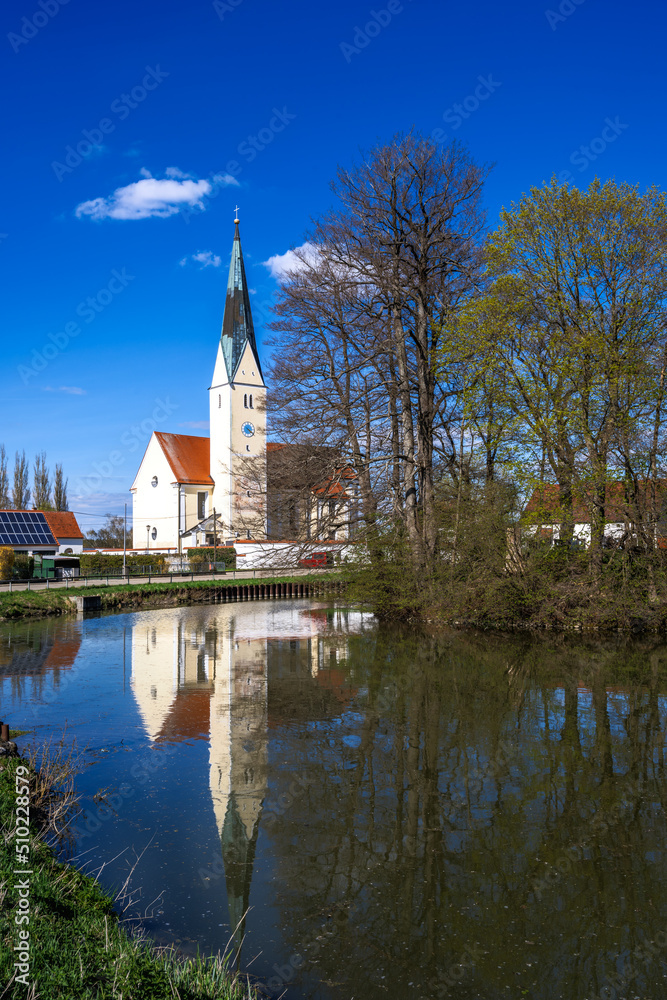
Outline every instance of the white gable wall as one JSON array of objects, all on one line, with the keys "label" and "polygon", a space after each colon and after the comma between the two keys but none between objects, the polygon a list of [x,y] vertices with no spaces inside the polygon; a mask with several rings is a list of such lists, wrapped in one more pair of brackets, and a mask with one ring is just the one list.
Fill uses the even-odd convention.
[{"label": "white gable wall", "polygon": [[[132,487],[133,497],[133,547],[145,550],[147,543],[147,533],[146,526],[150,525],[150,548],[178,548],[178,486],[174,481],[174,474],[154,433],[150,440]],[[157,475],[157,486],[152,486],[152,478]],[[157,531],[157,539],[151,538],[154,527]]]},{"label": "white gable wall", "polygon": [[83,540],[81,537],[69,538],[59,535],[58,540],[59,545],[57,550],[58,554],[64,554],[66,549],[71,549],[73,554],[81,554],[83,551]]}]

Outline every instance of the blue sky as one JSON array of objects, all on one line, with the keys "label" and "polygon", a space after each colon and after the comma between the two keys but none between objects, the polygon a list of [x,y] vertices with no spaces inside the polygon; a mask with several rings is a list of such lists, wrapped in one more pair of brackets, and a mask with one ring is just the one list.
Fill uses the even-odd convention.
[{"label": "blue sky", "polygon": [[236,203],[240,206],[242,240],[260,343],[276,282],[267,261],[302,243],[311,219],[332,203],[328,185],[338,164],[350,165],[362,149],[410,128],[466,142],[477,161],[495,164],[484,193],[490,223],[528,188],[566,170],[581,188],[599,177],[665,187],[664,6],[654,0],[633,7],[616,0],[451,4],[413,0],[274,3],[266,0],[151,0],[97,4],[74,0],[11,0],[3,5],[2,71],[5,150],[0,252],[5,280],[0,438],[9,452],[46,450],[49,463],[64,463],[72,510],[88,512],[81,525],[94,527],[106,511],[120,512],[152,429],[206,435],[209,384],[219,335]]}]

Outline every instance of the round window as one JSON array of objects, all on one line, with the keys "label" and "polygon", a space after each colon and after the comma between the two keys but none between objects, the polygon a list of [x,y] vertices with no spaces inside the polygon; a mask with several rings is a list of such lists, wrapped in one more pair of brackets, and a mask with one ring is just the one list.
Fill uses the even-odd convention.
[{"label": "round window", "polygon": [[157,476],[153,476],[151,483],[152,486],[155,487],[158,485],[158,478]]},{"label": "round window", "polygon": [[151,536],[154,541],[157,537],[157,529],[155,527],[152,529]]}]

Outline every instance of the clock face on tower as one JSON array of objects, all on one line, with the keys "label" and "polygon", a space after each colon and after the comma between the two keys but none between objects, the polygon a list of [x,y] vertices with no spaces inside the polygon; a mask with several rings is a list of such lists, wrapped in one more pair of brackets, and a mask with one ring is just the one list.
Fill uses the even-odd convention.
[{"label": "clock face on tower", "polygon": [[241,430],[244,436],[248,437],[252,437],[255,432],[255,427],[251,422],[247,421],[242,424]]}]

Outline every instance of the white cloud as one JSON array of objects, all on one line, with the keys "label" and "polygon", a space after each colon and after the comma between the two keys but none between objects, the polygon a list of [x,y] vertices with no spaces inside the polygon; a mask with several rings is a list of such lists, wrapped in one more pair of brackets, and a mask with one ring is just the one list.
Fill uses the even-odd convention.
[{"label": "white cloud", "polygon": [[201,269],[208,266],[219,267],[222,262],[221,256],[216,255],[211,251],[199,251],[189,257],[186,256],[179,261],[180,266],[186,266],[189,261],[192,261],[199,264]]},{"label": "white cloud", "polygon": [[210,427],[210,423],[207,421],[187,421],[189,422],[180,423],[179,426],[188,428],[193,429],[204,429],[208,430]]},{"label": "white cloud", "polygon": [[74,395],[83,395],[87,394],[85,389],[74,386],[66,386],[54,387],[46,386],[43,391],[56,392],[62,392]]},{"label": "white cloud", "polygon": [[262,263],[268,268],[272,276],[279,281],[284,281],[292,273],[304,270],[307,266],[316,263],[318,252],[313,244],[307,242],[293,250],[289,250],[282,254],[274,255]]},{"label": "white cloud", "polygon": [[106,218],[132,220],[153,217],[165,218],[177,213],[184,207],[204,209],[204,197],[212,192],[215,186],[225,186],[239,183],[230,175],[214,175],[211,181],[204,179],[197,180],[174,167],[170,167],[165,171],[166,177],[162,179],[154,178],[144,167],[140,171],[142,179],[117,189],[108,198],[100,197],[78,204],[75,215],[79,218],[86,215],[98,220]]}]

